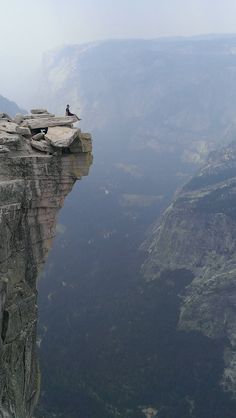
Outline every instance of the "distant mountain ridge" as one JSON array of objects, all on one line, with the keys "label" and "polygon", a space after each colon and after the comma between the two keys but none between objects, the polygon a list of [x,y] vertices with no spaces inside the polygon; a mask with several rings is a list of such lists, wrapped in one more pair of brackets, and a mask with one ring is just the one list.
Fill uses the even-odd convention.
[{"label": "distant mountain ridge", "polygon": [[[236,136],[236,37],[209,37],[178,39],[106,41],[60,48],[45,55],[40,103],[61,114],[69,102],[72,110],[82,117],[81,126],[93,131],[94,149],[94,166],[90,184],[77,207],[75,195],[72,203],[74,216],[81,222],[68,221],[70,209],[60,219],[66,230],[58,241],[41,289],[41,328],[51,330],[42,334],[41,354],[44,379],[41,406],[54,416],[79,418],[90,416],[98,418],[143,418],[149,409],[151,415],[157,411],[158,418],[235,418],[235,402],[232,397],[235,376],[233,347],[234,285],[220,274],[220,282],[215,281],[213,264],[230,262],[230,250],[234,251],[234,223],[227,212],[231,207],[234,212],[234,187],[230,182],[236,175],[234,146],[214,155],[205,163],[208,151],[231,142]],[[144,238],[145,231],[169,204],[176,189],[182,186],[193,173],[200,162],[205,168],[192,179],[174,201],[149,238],[144,269],[147,281],[141,276],[139,266],[143,261],[137,249]],[[146,203],[154,198],[149,208],[138,208],[137,197]],[[224,188],[222,200],[219,183],[230,183],[229,194]],[[227,369],[234,375],[226,387]],[[80,222],[90,228],[79,228]],[[199,272],[206,273],[204,281]],[[229,326],[225,330],[224,319]],[[222,390],[222,383],[228,391]]]},{"label": "distant mountain ridge", "polygon": [[199,162],[221,141],[232,141],[236,131],[236,35],[210,35],[190,38],[166,38],[155,40],[114,40],[67,46],[50,51],[45,55],[43,63],[40,102],[50,107],[52,111],[63,112],[67,103],[71,103],[71,108],[83,118],[82,124],[101,134],[101,141],[114,143],[119,138],[120,150],[124,151],[124,147],[141,152],[145,149],[157,153],[177,153],[184,161]]},{"label": "distant mountain ridge", "polygon": [[19,107],[15,102],[11,101],[4,97],[5,96],[0,95],[0,113],[6,113],[13,117],[17,114],[15,113],[26,113],[26,111]]}]

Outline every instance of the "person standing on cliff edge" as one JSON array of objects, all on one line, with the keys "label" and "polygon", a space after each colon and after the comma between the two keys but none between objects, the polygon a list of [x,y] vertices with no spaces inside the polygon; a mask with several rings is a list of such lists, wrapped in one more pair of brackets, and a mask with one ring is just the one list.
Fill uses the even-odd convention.
[{"label": "person standing on cliff edge", "polygon": [[78,116],[70,112],[70,108],[69,104],[67,104],[65,114],[66,112],[66,116],[75,116],[78,120],[79,122],[81,120]]}]

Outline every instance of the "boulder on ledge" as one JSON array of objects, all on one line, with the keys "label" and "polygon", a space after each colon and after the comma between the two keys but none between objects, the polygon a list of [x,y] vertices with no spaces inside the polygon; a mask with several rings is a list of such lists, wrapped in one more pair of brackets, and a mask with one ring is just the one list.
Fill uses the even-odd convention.
[{"label": "boulder on ledge", "polygon": [[45,137],[50,143],[53,147],[65,148],[70,146],[74,140],[78,137],[80,133],[80,129],[76,128],[71,128],[63,126],[62,127],[58,126],[54,127],[50,127],[45,135]]},{"label": "boulder on ledge", "polygon": [[44,140],[40,141],[36,141],[32,139],[31,140],[30,142],[32,147],[33,148],[39,151],[49,154],[53,154],[54,152],[53,148]]},{"label": "boulder on ledge", "polygon": [[31,136],[31,132],[29,128],[25,127],[18,126],[16,129],[16,131],[17,133],[22,135],[23,136]]},{"label": "boulder on ledge", "polygon": [[16,123],[12,122],[8,122],[8,121],[4,119],[0,119],[0,131],[6,132],[9,133],[13,133],[13,134],[17,133],[17,131],[18,125]]}]

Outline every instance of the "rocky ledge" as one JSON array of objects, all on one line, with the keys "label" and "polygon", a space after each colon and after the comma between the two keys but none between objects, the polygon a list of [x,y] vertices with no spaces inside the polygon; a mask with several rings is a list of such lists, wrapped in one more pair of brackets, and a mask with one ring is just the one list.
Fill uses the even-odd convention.
[{"label": "rocky ledge", "polygon": [[178,325],[179,330],[188,332],[197,331],[211,339],[224,341],[224,370],[219,383],[224,390],[230,393],[232,397],[236,398],[236,144],[234,143],[216,153],[211,154],[206,164],[194,178],[186,185],[166,211],[159,223],[155,225],[150,236],[143,246],[147,253],[146,260],[142,267],[145,280],[160,280],[164,272],[171,272],[172,276],[184,269],[190,271],[193,279],[186,287],[184,292],[179,296],[180,310]]},{"label": "rocky ledge", "polygon": [[17,142],[18,135],[20,135],[36,150],[49,154],[61,153],[64,151],[75,153],[82,152],[91,152],[91,135],[87,133],[82,133],[78,127],[74,127],[73,124],[78,122],[77,116],[56,117],[45,109],[32,109],[30,115],[17,114],[13,121],[7,114],[1,113],[0,116],[0,152],[9,152],[12,148],[13,144]]},{"label": "rocky ledge", "polygon": [[[76,180],[87,174],[92,160],[91,151],[91,138],[89,134],[81,134],[80,130],[71,126],[72,118],[57,118],[44,112],[39,114],[32,111],[31,117],[26,116],[17,121],[10,118],[4,114],[0,114],[0,231],[1,235],[0,250],[0,416],[4,418],[31,418],[39,393],[39,375],[36,348],[37,302],[36,279],[45,261],[55,233],[56,216]],[[60,140],[60,129],[65,130],[64,125],[58,126],[61,122],[66,123],[66,140],[63,134]],[[35,133],[34,129],[48,129],[47,132]],[[34,141],[41,146],[46,146],[43,150],[34,146]],[[50,129],[57,129],[53,140]],[[40,134],[37,139],[32,136]],[[71,132],[71,141],[68,137]],[[62,154],[65,148],[67,153]]]}]

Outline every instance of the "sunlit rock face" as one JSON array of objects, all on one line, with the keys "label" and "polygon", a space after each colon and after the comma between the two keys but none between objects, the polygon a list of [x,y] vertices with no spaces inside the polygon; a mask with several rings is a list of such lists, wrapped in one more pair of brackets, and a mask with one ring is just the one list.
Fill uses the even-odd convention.
[{"label": "sunlit rock face", "polygon": [[178,276],[178,271],[186,270],[192,273],[194,279],[186,287],[179,298],[180,310],[178,325],[178,329],[186,332],[195,331],[200,332],[210,339],[224,341],[224,352],[223,356],[224,368],[219,384],[235,399],[236,395],[236,272],[236,142],[211,155],[203,168],[184,188],[170,207],[165,212],[162,219],[154,228],[144,247],[147,251],[147,257],[143,267],[143,272],[146,280],[159,280],[164,273],[171,272],[173,276]]},{"label": "sunlit rock face", "polygon": [[76,180],[87,174],[92,160],[91,153],[48,155],[33,151],[29,143],[19,134],[6,134],[5,138],[9,152],[4,152],[4,148],[0,150],[0,297],[0,416],[6,418],[31,418],[39,395],[40,379],[36,351],[37,302],[36,279],[45,261],[55,233],[57,211],[62,207],[65,198],[72,188]]}]

